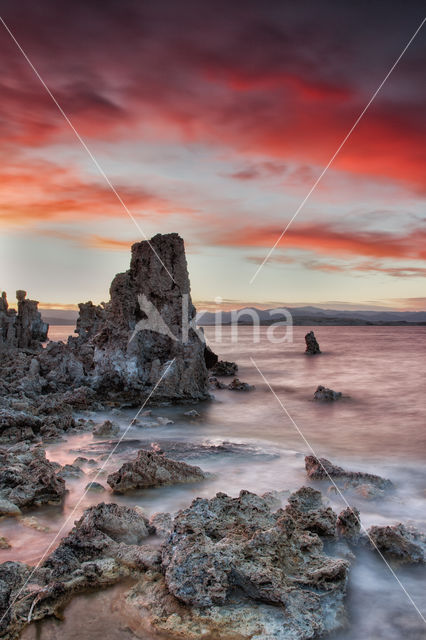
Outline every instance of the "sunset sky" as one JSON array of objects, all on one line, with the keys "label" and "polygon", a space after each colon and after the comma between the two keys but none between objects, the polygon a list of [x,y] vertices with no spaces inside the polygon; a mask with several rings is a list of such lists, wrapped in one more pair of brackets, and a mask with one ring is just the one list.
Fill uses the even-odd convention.
[{"label": "sunset sky", "polygon": [[[2,0],[0,14],[147,236],[177,230],[185,239],[194,300],[202,307],[220,296],[226,305],[287,303],[328,305],[385,306],[404,309],[426,309],[426,173],[426,25],[422,29],[253,284],[250,279],[421,22],[426,10],[421,2],[227,1],[50,1]],[[1,141],[0,188],[0,285],[13,301],[15,289],[25,288],[33,298],[56,306],[107,299],[111,277],[128,267],[130,244],[143,238],[5,29],[0,24],[0,129]]]}]

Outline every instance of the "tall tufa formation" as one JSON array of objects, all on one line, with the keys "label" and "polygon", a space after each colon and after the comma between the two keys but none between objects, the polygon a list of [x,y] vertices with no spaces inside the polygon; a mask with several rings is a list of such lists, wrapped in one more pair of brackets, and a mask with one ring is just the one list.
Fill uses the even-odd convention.
[{"label": "tall tufa formation", "polygon": [[306,348],[305,353],[310,355],[314,355],[319,354],[321,353],[318,341],[317,340],[313,331],[311,331],[305,335]]},{"label": "tall tufa formation", "polygon": [[41,343],[46,341],[49,325],[44,323],[38,310],[38,302],[33,300],[26,299],[26,292],[18,289],[16,296],[18,303],[18,311],[9,308],[7,300],[6,292],[2,292],[0,300],[0,349],[10,349],[17,348],[35,350],[40,349]]},{"label": "tall tufa formation", "polygon": [[110,287],[110,301],[97,307],[90,302],[79,305],[80,311],[76,332],[78,336],[69,339],[68,346],[77,360],[83,364],[84,377],[97,392],[112,397],[125,396],[137,400],[150,394],[155,398],[174,400],[197,400],[208,397],[204,339],[201,331],[195,327],[195,311],[190,294],[190,286],[183,240],[177,233],[158,234],[149,241],[143,241],[133,245],[130,269],[115,276]]}]

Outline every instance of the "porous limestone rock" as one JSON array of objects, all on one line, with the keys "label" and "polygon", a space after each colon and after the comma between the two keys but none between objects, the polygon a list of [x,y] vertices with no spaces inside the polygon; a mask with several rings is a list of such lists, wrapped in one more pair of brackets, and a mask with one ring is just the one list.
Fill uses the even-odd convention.
[{"label": "porous limestone rock", "polygon": [[248,383],[240,381],[238,378],[234,378],[232,382],[226,388],[232,391],[251,391],[255,389],[254,385],[249,385]]},{"label": "porous limestone rock", "polygon": [[299,528],[313,532],[321,536],[335,537],[336,533],[336,524],[337,518],[335,513],[330,507],[323,504],[322,496],[320,492],[310,487],[302,487],[288,497],[288,504],[285,509],[286,513],[290,515],[297,524]]},{"label": "porous limestone rock", "polygon": [[14,504],[19,508],[48,504],[59,503],[63,500],[65,493],[65,481],[56,474],[57,466],[47,460],[43,449],[38,446],[33,447],[23,444],[12,447],[8,450],[0,448],[0,498]]},{"label": "porous limestone rock", "polygon": [[199,467],[189,465],[185,463],[172,460],[160,454],[141,449],[138,453],[136,459],[132,462],[124,463],[118,471],[109,475],[107,481],[115,493],[124,493],[130,490],[203,480],[206,476]]},{"label": "porous limestone rock", "polygon": [[337,522],[337,531],[339,536],[356,545],[360,537],[360,529],[361,525],[360,518],[360,511],[355,507],[347,507],[338,515]]},{"label": "porous limestone rock", "polygon": [[305,338],[306,348],[305,353],[312,355],[320,354],[321,353],[318,341],[317,340],[313,331],[309,331],[305,336]]},{"label": "porous limestone rock", "polygon": [[132,256],[129,271],[116,275],[110,287],[110,301],[96,308],[91,302],[80,305],[80,315],[77,325],[78,337],[69,337],[68,348],[83,365],[87,383],[99,393],[113,398],[126,396],[136,401],[150,394],[157,400],[200,400],[208,397],[205,357],[205,347],[202,331],[195,328],[195,309],[190,298],[190,287],[183,241],[177,233],[159,234],[150,240],[137,243],[132,246]]},{"label": "porous limestone rock", "polygon": [[44,323],[38,310],[38,302],[33,300],[26,299],[26,292],[22,290],[17,290],[16,295],[18,303],[18,311],[9,308],[7,300],[6,292],[2,292],[0,300],[0,350],[8,350],[18,348],[22,349],[39,350],[41,347],[41,343],[47,341],[48,324]]},{"label": "porous limestone rock", "polygon": [[238,370],[238,366],[235,362],[225,361],[219,360],[212,368],[210,372],[211,376],[236,376]]},{"label": "porous limestone rock", "polygon": [[104,422],[96,425],[93,429],[93,435],[95,436],[102,437],[116,435],[118,434],[120,430],[118,426],[113,423],[109,420],[105,420]]}]

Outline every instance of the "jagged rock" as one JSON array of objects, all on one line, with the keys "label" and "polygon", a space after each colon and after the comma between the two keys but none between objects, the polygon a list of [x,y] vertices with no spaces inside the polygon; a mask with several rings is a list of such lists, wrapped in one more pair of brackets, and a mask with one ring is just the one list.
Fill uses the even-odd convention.
[{"label": "jagged rock", "polygon": [[210,372],[212,376],[236,376],[238,370],[238,366],[235,362],[225,361],[220,360],[213,366]]},{"label": "jagged rock", "polygon": [[338,400],[342,397],[342,393],[334,391],[321,385],[319,385],[316,390],[314,394],[314,400],[319,401],[326,402],[330,402]]},{"label": "jagged rock", "polygon": [[227,386],[228,389],[234,391],[249,391],[254,390],[254,386],[244,382],[241,382],[238,378],[234,378],[232,382]]},{"label": "jagged rock", "polygon": [[210,388],[213,389],[226,389],[227,387],[228,386],[224,383],[220,381],[215,377],[211,376],[208,380]]},{"label": "jagged rock", "polygon": [[32,567],[19,562],[7,562],[0,565],[0,634],[2,638],[15,639],[28,622],[38,620],[50,615],[57,615],[69,599],[76,593],[90,589],[106,587],[135,572],[154,567],[160,563],[159,550],[140,544],[150,533],[148,522],[141,509],[102,503],[99,506],[88,508],[67,537],[62,540],[59,546],[46,560],[41,566]]},{"label": "jagged rock", "polygon": [[[78,338],[69,338],[68,346],[78,359],[82,360],[89,384],[100,394],[122,397],[126,396],[134,400],[145,397],[152,392],[154,399],[183,400],[197,400],[207,398],[207,371],[205,363],[205,346],[202,333],[195,328],[195,310],[190,297],[190,288],[183,241],[176,233],[163,235],[158,234],[149,241],[138,242],[132,246],[132,257],[129,271],[116,275],[110,287],[111,301],[100,307],[94,307],[91,302],[80,306],[80,316],[77,326]],[[160,384],[154,389],[161,376],[164,376]]]},{"label": "jagged rock", "polygon": [[360,513],[358,509],[354,507],[348,507],[339,514],[337,521],[337,530],[339,536],[346,539],[351,542],[356,544],[358,542],[360,535]]},{"label": "jagged rock", "polygon": [[297,524],[299,528],[313,532],[321,536],[336,537],[336,525],[337,517],[333,510],[323,504],[321,492],[309,487],[302,487],[289,496],[285,512],[290,515]]},{"label": "jagged rock", "polygon": [[118,434],[120,430],[119,427],[108,420],[103,421],[105,422],[96,425],[93,429],[93,435],[100,437],[116,435]]},{"label": "jagged rock", "polygon": [[[26,292],[18,289],[16,296],[18,303],[18,311],[9,308],[5,291],[3,292],[0,301],[0,350],[20,348],[37,350],[41,348],[41,343],[47,340],[48,324],[44,323],[38,310],[38,302],[33,300],[26,299]],[[35,365],[33,365],[33,374],[34,370]]]},{"label": "jagged rock", "polygon": [[[314,456],[305,456],[305,466],[308,477],[314,480],[320,480],[339,479],[345,482],[345,486],[359,488],[367,485],[379,491],[383,492],[394,488],[393,483],[389,480],[373,474],[362,472],[347,471],[341,467],[335,465],[325,458],[318,458]],[[375,495],[383,495],[376,492]]]},{"label": "jagged rock", "polygon": [[206,477],[199,467],[191,466],[183,462],[178,462],[167,458],[162,455],[144,450],[140,450],[137,455],[136,459],[132,462],[125,463],[118,471],[109,475],[107,481],[115,493],[124,493],[130,490],[144,488],[181,483],[199,481]]},{"label": "jagged rock", "polygon": [[320,348],[314,333],[315,332],[311,331],[305,335],[306,348],[305,353],[312,355],[320,354],[321,353]]},{"label": "jagged rock", "polygon": [[0,498],[8,501],[20,508],[44,504],[61,502],[65,494],[65,481],[56,475],[56,466],[46,459],[44,450],[37,446],[32,448],[27,445],[15,446],[8,450],[0,448]]},{"label": "jagged rock", "polygon": [[[175,519],[172,533],[163,545],[163,559],[164,583],[157,575],[155,592],[142,580],[130,599],[150,612],[154,620],[154,627],[159,631],[171,630],[164,612],[179,614],[173,621],[174,630],[184,638],[194,638],[194,622],[211,634],[221,638],[273,637],[278,638],[308,638],[340,626],[344,618],[343,605],[348,565],[346,561],[326,556],[322,551],[322,542],[318,536],[300,528],[290,515],[282,511],[272,512],[267,501],[244,490],[237,499],[221,494],[210,500],[197,498],[189,508],[178,513]],[[178,601],[166,600],[167,591],[175,596]]]},{"label": "jagged rock", "polygon": [[426,535],[413,527],[409,527],[399,522],[398,524],[390,526],[373,526],[368,529],[368,541],[372,549],[378,550],[387,558],[402,564],[422,564],[426,562]]},{"label": "jagged rock", "polygon": [[170,513],[157,513],[152,515],[149,521],[149,525],[155,530],[155,534],[161,538],[165,539],[169,537],[172,531],[173,527],[173,519]]}]

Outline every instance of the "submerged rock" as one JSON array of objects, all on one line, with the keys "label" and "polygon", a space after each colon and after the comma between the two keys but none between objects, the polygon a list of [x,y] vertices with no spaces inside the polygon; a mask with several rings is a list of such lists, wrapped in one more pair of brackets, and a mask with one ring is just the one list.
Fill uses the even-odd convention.
[{"label": "submerged rock", "polygon": [[32,448],[27,445],[16,445],[8,450],[0,448],[0,499],[5,500],[19,508],[57,503],[61,502],[65,494],[65,481],[56,474],[57,466],[46,459],[45,451],[37,446]]},{"label": "submerged rock", "polygon": [[314,456],[305,456],[305,466],[308,477],[314,480],[324,480],[337,479],[341,480],[345,483],[345,487],[355,487],[356,489],[370,487],[375,496],[383,495],[383,492],[394,488],[393,483],[389,480],[376,475],[364,472],[360,472],[348,471],[332,463],[328,460],[324,458],[318,458]]},{"label": "submerged rock", "polygon": [[371,548],[381,553],[388,559],[403,564],[424,564],[426,561],[426,535],[413,527],[409,527],[399,522],[398,524],[390,526],[373,526],[368,529],[368,542]]},{"label": "submerged rock", "polygon": [[185,463],[172,460],[160,454],[144,450],[140,450],[137,455],[136,459],[132,462],[124,463],[118,471],[109,475],[107,481],[115,493],[124,493],[130,490],[173,484],[199,481],[204,479],[206,476],[199,467],[191,466]]},{"label": "submerged rock", "polygon": [[320,354],[321,353],[320,348],[314,333],[315,332],[311,331],[305,335],[306,348],[305,353],[312,355]]},{"label": "submerged rock", "polygon": [[314,394],[314,400],[319,401],[326,402],[330,402],[338,400],[342,397],[342,393],[334,391],[321,385],[319,385],[316,390]]}]

